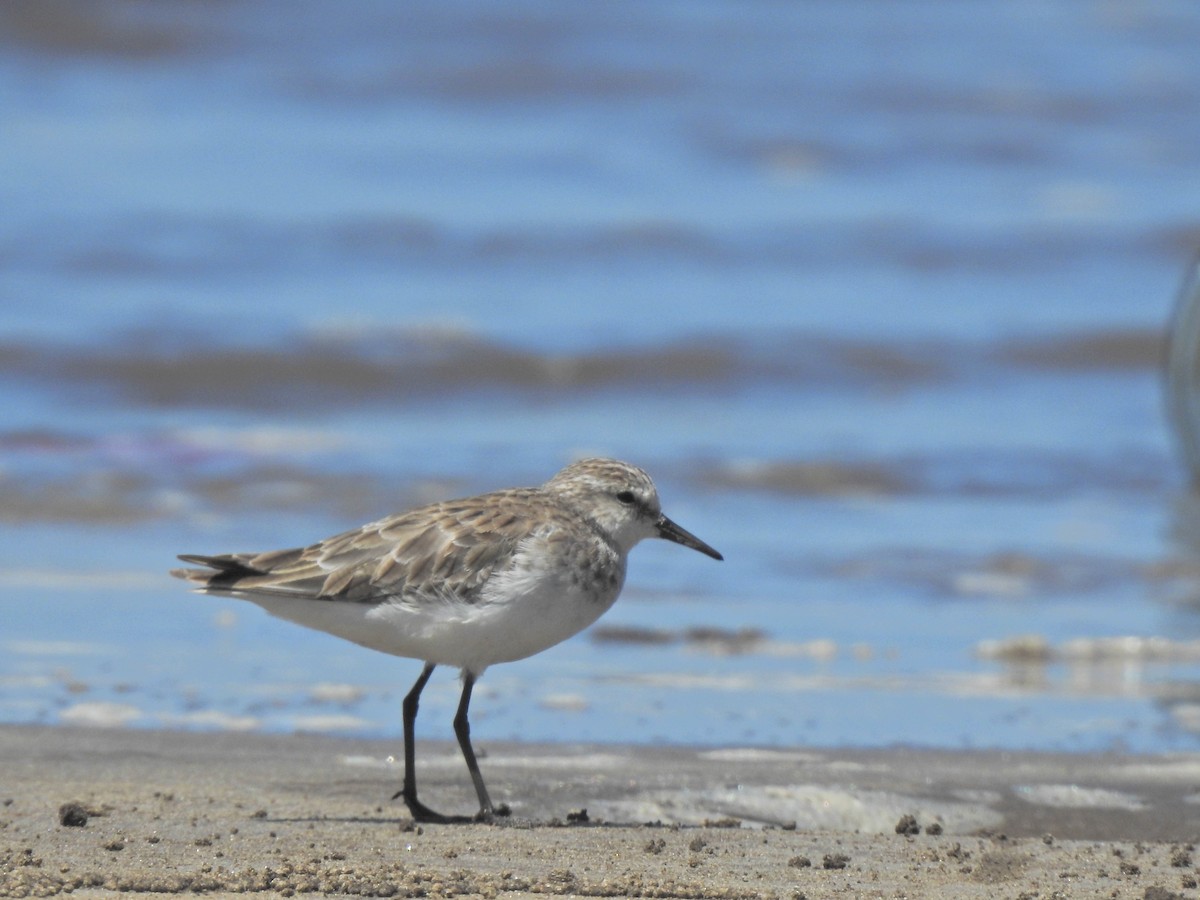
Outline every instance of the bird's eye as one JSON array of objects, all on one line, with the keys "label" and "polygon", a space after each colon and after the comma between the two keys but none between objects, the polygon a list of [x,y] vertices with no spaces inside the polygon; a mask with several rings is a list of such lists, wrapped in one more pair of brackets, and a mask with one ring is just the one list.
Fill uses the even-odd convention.
[{"label": "bird's eye", "polygon": [[630,491],[626,490],[620,492],[615,495],[617,500],[622,503],[627,505],[635,503],[635,495]]}]

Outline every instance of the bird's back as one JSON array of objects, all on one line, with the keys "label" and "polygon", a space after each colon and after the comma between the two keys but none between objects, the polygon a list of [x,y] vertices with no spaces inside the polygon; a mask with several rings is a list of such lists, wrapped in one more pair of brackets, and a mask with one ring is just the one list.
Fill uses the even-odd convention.
[{"label": "bird's back", "polygon": [[435,595],[472,603],[492,576],[509,567],[522,541],[539,529],[548,536],[559,533],[593,536],[572,511],[558,504],[540,488],[521,488],[432,504],[373,522],[304,547],[258,553],[237,553],[211,556],[182,555],[181,560],[206,568],[173,570],[172,575],[186,579],[205,592],[245,597],[264,596],[371,603],[410,596]]}]

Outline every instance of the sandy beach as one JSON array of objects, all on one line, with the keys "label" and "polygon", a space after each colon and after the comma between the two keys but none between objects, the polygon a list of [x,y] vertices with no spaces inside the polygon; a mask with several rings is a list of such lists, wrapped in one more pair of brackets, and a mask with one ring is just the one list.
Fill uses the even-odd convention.
[{"label": "sandy beach", "polygon": [[[530,894],[633,897],[1154,897],[1197,896],[1195,785],[1200,782],[1200,755],[1122,757],[894,750],[872,751],[713,749],[482,743],[484,769],[497,799],[513,807],[512,821],[502,825],[414,825],[392,794],[400,778],[391,743],[330,738],[7,726],[0,728],[0,896],[98,895],[147,892],[519,897]],[[453,745],[422,743],[422,797],[447,812],[470,812],[472,795]]]}]

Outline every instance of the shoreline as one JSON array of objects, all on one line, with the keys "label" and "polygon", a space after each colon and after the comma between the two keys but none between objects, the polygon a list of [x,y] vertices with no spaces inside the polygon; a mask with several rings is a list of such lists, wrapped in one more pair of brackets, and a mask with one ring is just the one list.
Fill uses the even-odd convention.
[{"label": "shoreline", "polygon": [[[787,898],[849,893],[870,896],[982,897],[1063,891],[1065,896],[1197,896],[1192,844],[1200,832],[1193,786],[1200,784],[1200,754],[1140,756],[913,750],[784,750],[485,743],[481,763],[496,801],[512,805],[514,821],[499,825],[413,825],[401,803],[388,799],[399,785],[398,742],[310,736],[0,726],[0,896],[166,892],[518,897],[538,893],[619,896]],[[429,741],[417,751],[422,799],[445,812],[469,812],[474,795],[455,745]],[[73,826],[60,821],[66,804],[76,804],[87,822]],[[895,832],[904,815],[915,819],[908,835]],[[586,807],[586,824],[564,824]]]}]

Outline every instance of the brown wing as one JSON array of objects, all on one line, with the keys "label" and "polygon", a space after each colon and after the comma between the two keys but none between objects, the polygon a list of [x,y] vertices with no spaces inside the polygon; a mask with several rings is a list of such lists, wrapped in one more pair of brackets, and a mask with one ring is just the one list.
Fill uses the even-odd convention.
[{"label": "brown wing", "polygon": [[521,540],[530,533],[523,523],[532,501],[541,493],[535,489],[521,489],[431,505],[390,517],[326,539],[308,547],[262,553],[212,556],[182,555],[179,559],[208,568],[175,570],[171,573],[208,591],[237,595],[267,594],[373,603],[386,597],[453,595],[461,601],[473,601],[489,576],[509,563]]}]

